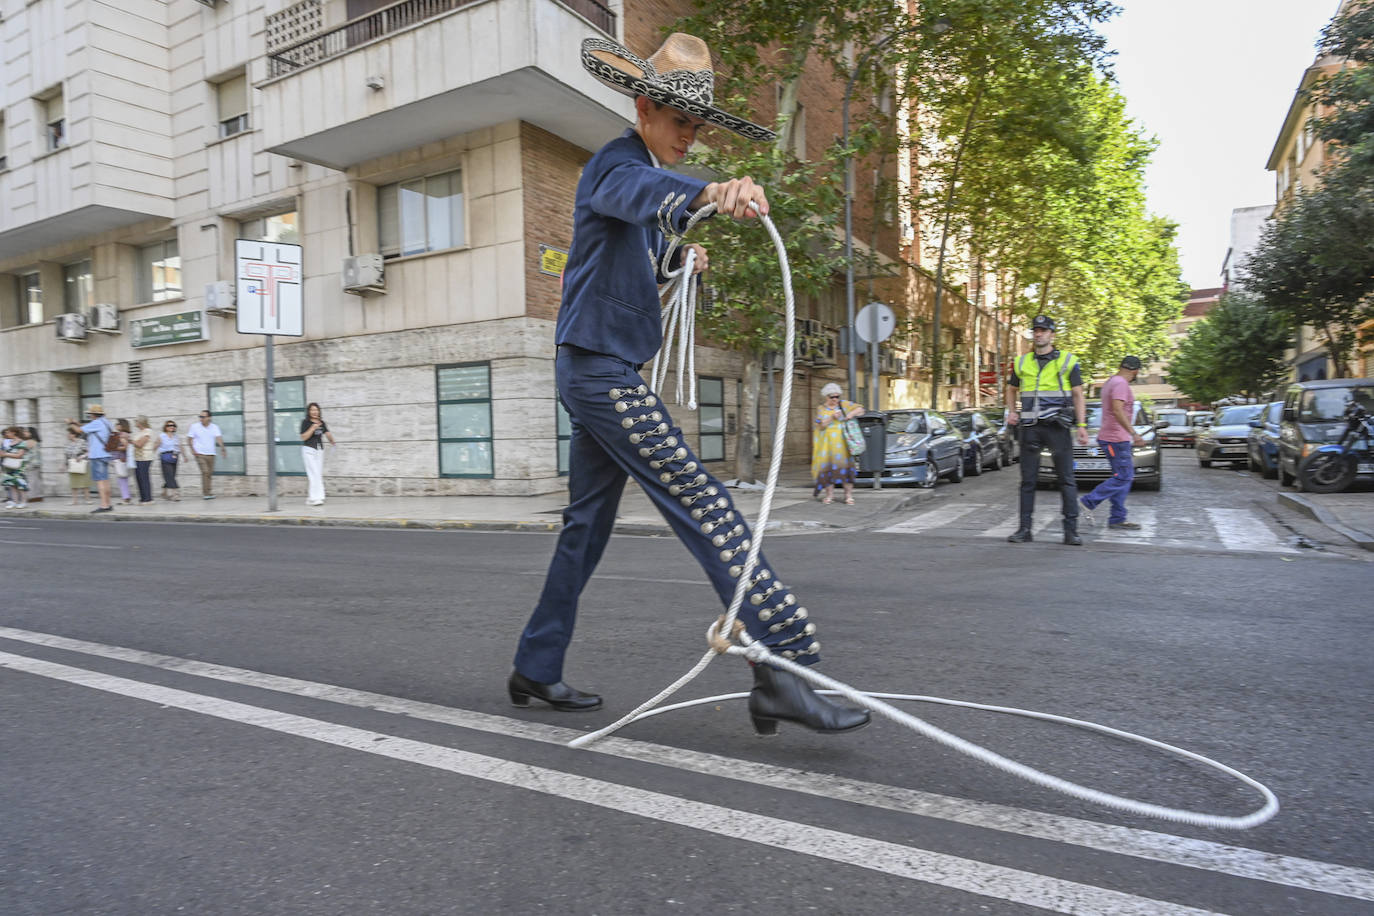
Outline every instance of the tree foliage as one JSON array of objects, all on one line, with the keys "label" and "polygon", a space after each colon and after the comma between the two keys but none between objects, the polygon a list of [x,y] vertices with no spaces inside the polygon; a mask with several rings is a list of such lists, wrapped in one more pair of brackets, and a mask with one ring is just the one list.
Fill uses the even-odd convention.
[{"label": "tree foliage", "polygon": [[1313,326],[1325,344],[1338,376],[1350,375],[1350,358],[1358,339],[1358,325],[1374,317],[1374,65],[1374,2],[1366,0],[1350,6],[1325,29],[1320,47],[1324,53],[1347,57],[1350,65],[1314,86],[1313,97],[1331,108],[1312,125],[1320,139],[1337,144],[1315,187],[1306,189],[1281,206],[1246,265],[1246,285],[1267,307],[1293,325]]},{"label": "tree foliage", "polygon": [[1291,344],[1291,329],[1284,319],[1255,299],[1240,294],[1226,294],[1207,316],[1196,323],[1170,359],[1167,381],[1193,401],[1210,402],[1235,395],[1253,398],[1263,398],[1287,378],[1289,372],[1284,352]]}]

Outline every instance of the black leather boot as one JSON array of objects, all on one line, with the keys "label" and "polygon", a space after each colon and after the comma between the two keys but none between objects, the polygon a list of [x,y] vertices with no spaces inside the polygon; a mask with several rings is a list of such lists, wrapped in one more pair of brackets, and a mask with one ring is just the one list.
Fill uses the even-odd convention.
[{"label": "black leather boot", "polygon": [[749,698],[749,710],[754,728],[760,736],[775,735],[778,721],[789,721],[819,732],[830,733],[846,732],[863,727],[870,722],[869,711],[837,704],[817,694],[807,682],[793,674],[762,663],[753,665],[754,686]]},{"label": "black leather boot", "polygon": [[518,707],[528,707],[530,698],[536,698],[545,702],[560,711],[585,711],[599,708],[602,704],[602,698],[598,695],[586,693],[575,689],[563,682],[548,684],[532,681],[516,671],[512,671],[508,683],[508,690],[511,703]]},{"label": "black leather boot", "polygon": [[1015,532],[1007,537],[1007,541],[1011,543],[1024,543],[1033,541],[1033,535],[1029,524],[1024,524]]},{"label": "black leather boot", "polygon": [[1063,522],[1063,544],[1071,546],[1082,546],[1083,542],[1077,531],[1077,518],[1072,519],[1065,518]]}]

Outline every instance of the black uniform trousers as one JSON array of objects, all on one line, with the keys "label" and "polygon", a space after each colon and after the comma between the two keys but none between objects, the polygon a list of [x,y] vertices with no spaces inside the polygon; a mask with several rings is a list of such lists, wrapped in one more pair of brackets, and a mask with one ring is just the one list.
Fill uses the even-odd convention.
[{"label": "black uniform trousers", "polygon": [[[608,545],[623,487],[629,477],[641,485],[673,530],[703,568],[724,606],[731,602],[751,544],[751,529],[736,510],[726,488],[703,468],[661,402],[639,374],[639,367],[619,358],[565,345],[559,347],[555,366],[559,397],[571,418],[569,504],[563,514],[563,524],[539,601],[523,632],[515,657],[515,669],[540,684],[561,681],[565,654],[572,637],[579,597]],[[818,662],[820,645],[808,615],[761,554],[738,618],[752,637],[799,664]],[[646,583],[646,614],[667,615],[672,624],[682,612],[698,610],[683,606],[672,588],[651,586],[659,572],[647,564],[638,568]],[[683,629],[695,636],[710,620],[703,615],[699,627]],[[634,563],[633,548],[620,558]]]},{"label": "black uniform trousers", "polygon": [[1031,527],[1042,450],[1048,451],[1053,462],[1060,489],[1063,515],[1066,522],[1076,524],[1079,513],[1078,494],[1073,467],[1073,442],[1071,430],[1057,423],[1042,421],[1030,426],[1020,425],[1021,446],[1020,527],[1027,529]]}]

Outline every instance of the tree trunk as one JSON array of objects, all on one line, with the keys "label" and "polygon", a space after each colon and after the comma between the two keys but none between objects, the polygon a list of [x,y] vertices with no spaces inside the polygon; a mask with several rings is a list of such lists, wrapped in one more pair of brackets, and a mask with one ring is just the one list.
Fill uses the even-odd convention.
[{"label": "tree trunk", "polygon": [[745,353],[742,375],[741,397],[739,407],[739,420],[737,425],[735,475],[740,482],[751,483],[756,481],[756,463],[755,458],[759,437],[756,421],[758,415],[759,393],[761,378],[761,358],[759,354],[751,350]]}]

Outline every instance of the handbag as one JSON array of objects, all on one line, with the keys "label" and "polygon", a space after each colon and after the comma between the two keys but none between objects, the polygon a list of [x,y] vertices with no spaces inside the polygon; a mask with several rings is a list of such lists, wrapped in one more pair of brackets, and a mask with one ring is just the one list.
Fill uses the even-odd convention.
[{"label": "handbag", "polygon": [[113,458],[112,463],[115,478],[128,478],[129,474],[129,469],[127,461],[122,458]]},{"label": "handbag", "polygon": [[19,458],[7,457],[3,459],[3,468],[9,470],[18,470],[22,468],[24,463],[23,459]]},{"label": "handbag", "polygon": [[69,458],[67,461],[67,470],[69,474],[87,474],[89,467],[88,458]]},{"label": "handbag", "polygon": [[866,448],[866,443],[859,425],[856,419],[849,419],[842,422],[841,427],[846,444],[851,455],[856,456],[863,454]]}]

